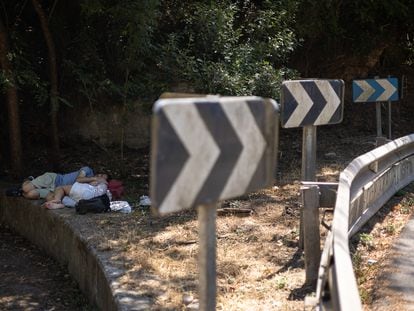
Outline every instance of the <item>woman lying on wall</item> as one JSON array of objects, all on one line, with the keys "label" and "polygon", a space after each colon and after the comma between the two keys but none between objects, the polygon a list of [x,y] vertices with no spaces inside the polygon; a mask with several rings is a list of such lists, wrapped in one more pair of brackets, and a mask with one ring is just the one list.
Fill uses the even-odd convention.
[{"label": "woman lying on wall", "polygon": [[48,209],[58,209],[63,208],[66,206],[70,207],[74,207],[79,200],[88,200],[102,195],[108,192],[108,174],[97,174],[91,178],[92,180],[87,182],[77,181],[72,185],[59,186],[46,198],[47,202],[44,203],[44,207]]},{"label": "woman lying on wall", "polygon": [[59,174],[51,172],[47,172],[42,175],[37,177],[33,179],[25,180],[22,185],[22,193],[21,195],[27,199],[45,199],[48,201],[52,200],[55,189],[60,186],[72,185],[76,182],[85,183],[96,181],[93,170],[90,167],[86,166],[76,171],[65,174]]}]

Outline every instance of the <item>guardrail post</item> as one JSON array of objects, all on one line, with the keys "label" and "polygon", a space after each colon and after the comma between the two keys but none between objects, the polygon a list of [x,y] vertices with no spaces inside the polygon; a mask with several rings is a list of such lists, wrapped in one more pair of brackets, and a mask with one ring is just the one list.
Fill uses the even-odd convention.
[{"label": "guardrail post", "polygon": [[311,186],[301,186],[301,192],[303,211],[303,228],[305,261],[306,277],[305,284],[310,285],[315,285],[318,277],[318,272],[321,253],[320,244],[319,214],[319,187],[315,185]]},{"label": "guardrail post", "polygon": [[215,204],[211,204],[207,205],[200,205],[198,208],[199,236],[199,310],[204,311],[214,311],[216,308],[216,208]]}]

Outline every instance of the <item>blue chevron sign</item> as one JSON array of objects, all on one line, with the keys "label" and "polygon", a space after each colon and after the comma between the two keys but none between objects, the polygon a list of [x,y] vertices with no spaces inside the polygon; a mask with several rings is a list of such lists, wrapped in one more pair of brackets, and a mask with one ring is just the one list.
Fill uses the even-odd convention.
[{"label": "blue chevron sign", "polygon": [[399,99],[398,92],[398,78],[385,78],[383,79],[372,79],[358,80],[354,80],[352,84],[353,90],[353,102],[369,102],[392,101],[396,101]]},{"label": "blue chevron sign", "polygon": [[155,103],[153,111],[151,151],[151,169],[150,194],[153,207],[157,213],[162,214],[173,212],[203,204],[209,204],[239,196],[272,185],[277,151],[278,106],[275,101],[252,96],[246,97],[227,97],[209,96],[211,97],[162,99]]}]

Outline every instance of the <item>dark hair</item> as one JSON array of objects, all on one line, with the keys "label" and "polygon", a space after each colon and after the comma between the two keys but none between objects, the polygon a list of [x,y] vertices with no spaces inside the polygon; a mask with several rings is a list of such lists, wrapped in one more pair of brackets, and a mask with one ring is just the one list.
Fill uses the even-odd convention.
[{"label": "dark hair", "polygon": [[111,174],[107,173],[106,172],[107,178],[108,183],[111,179],[113,179]]},{"label": "dark hair", "polygon": [[93,176],[102,175],[106,175],[107,176],[106,180],[109,181],[112,179],[112,176],[109,174],[105,172],[100,172],[96,174]]}]

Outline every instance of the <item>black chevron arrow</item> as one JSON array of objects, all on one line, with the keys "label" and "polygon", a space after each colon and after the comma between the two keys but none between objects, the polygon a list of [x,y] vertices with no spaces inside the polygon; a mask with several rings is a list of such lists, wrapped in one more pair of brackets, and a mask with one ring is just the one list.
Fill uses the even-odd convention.
[{"label": "black chevron arrow", "polygon": [[[154,205],[160,205],[163,201],[171,186],[174,182],[181,171],[183,166],[189,157],[189,154],[166,116],[163,110],[159,110],[158,118],[153,125],[153,133],[156,133],[156,137],[153,137],[154,140],[162,142],[162,144],[152,144],[157,147],[150,152],[157,155],[154,159],[151,170],[152,172],[152,179],[157,183],[153,183],[151,192],[158,194],[151,198]],[[174,162],[174,166],[170,164]]]},{"label": "black chevron arrow", "polygon": [[219,147],[220,151],[220,154],[214,166],[203,187],[197,197],[196,203],[211,203],[217,200],[225,185],[234,167],[243,147],[235,131],[219,103],[206,103],[208,104],[199,103],[196,106],[212,136]]}]

